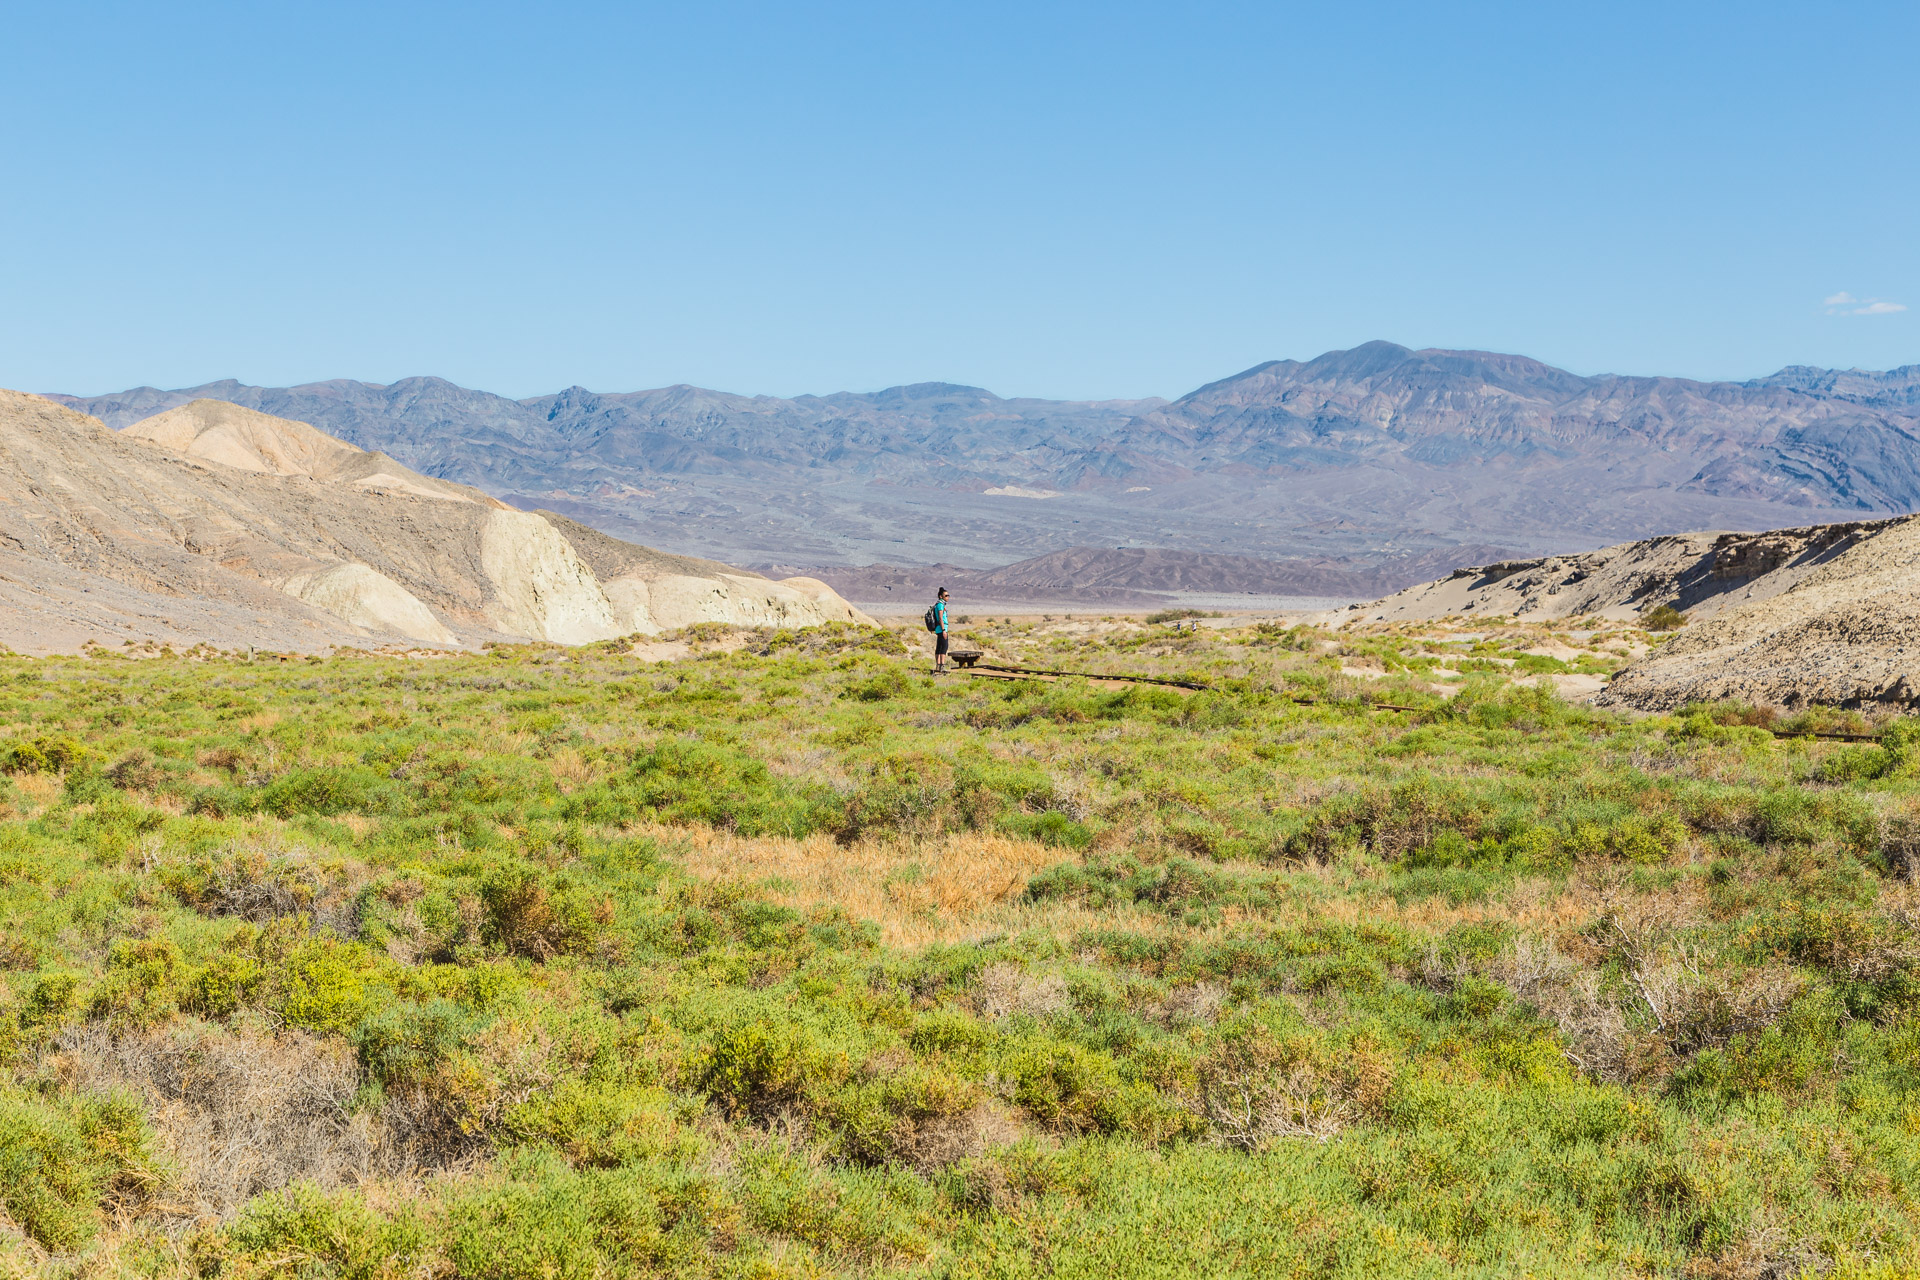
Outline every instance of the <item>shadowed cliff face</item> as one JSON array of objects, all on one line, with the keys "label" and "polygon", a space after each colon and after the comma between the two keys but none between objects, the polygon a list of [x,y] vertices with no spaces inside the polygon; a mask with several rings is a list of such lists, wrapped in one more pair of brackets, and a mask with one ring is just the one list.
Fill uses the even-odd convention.
[{"label": "shadowed cliff face", "polygon": [[742,396],[684,386],[614,395],[581,388],[517,402],[426,377],[380,386],[343,380],[282,389],[219,383],[180,392],[137,391],[66,401],[120,427],[202,395],[301,420],[433,476],[475,485],[527,507],[549,507],[615,535],[738,559],[818,564],[951,562],[981,568],[1075,547],[1138,543],[1182,551],[1313,558],[1356,573],[1468,543],[1541,553],[1695,527],[1754,528],[1909,511],[1920,505],[1920,365],[1883,374],[1796,369],[1744,384],[1570,373],[1518,355],[1408,349],[1380,341],[1307,361],[1271,361],[1171,401],[1069,402],[1002,398],[982,389],[938,383],[824,396]]}]

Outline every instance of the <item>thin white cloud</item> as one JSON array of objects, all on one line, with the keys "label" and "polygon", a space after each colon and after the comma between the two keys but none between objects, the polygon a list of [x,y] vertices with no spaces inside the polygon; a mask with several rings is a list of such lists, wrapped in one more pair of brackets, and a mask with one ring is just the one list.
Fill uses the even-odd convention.
[{"label": "thin white cloud", "polygon": [[1898,314],[1909,309],[1905,304],[1874,298],[1859,298],[1846,291],[1840,291],[1824,299],[1823,304],[1828,315],[1838,316],[1842,315],[1865,316]]}]

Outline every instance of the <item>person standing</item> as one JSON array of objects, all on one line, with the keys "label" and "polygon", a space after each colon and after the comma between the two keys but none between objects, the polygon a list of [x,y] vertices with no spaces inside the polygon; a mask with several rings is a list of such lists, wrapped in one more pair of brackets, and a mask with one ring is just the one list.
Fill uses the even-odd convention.
[{"label": "person standing", "polygon": [[934,665],[933,674],[944,674],[947,670],[947,657],[950,645],[949,628],[949,595],[945,586],[937,590],[936,600],[928,612],[927,620],[930,628],[935,634]]}]

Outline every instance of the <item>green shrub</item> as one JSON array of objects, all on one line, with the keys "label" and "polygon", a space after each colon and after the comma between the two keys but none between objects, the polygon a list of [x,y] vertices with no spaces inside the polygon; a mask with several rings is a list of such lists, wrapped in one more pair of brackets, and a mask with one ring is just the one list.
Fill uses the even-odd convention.
[{"label": "green shrub", "polygon": [[226,953],[216,957],[194,975],[186,1003],[187,1007],[210,1018],[217,1019],[228,1017],[254,1002],[261,988],[263,975],[261,967],[253,957],[236,953]]},{"label": "green shrub", "polygon": [[1149,1087],[1124,1080],[1113,1057],[1045,1033],[1031,1033],[1007,1044],[996,1056],[997,1070],[1011,1084],[1011,1099],[1047,1127],[1070,1133],[1106,1133],[1129,1132],[1152,1139],[1179,1125],[1170,1108]]},{"label": "green shrub", "polygon": [[561,816],[570,821],[620,822],[651,818],[671,823],[698,823],[751,835],[779,834],[799,837],[838,826],[843,806],[830,788],[795,783],[773,776],[761,762],[735,748],[672,739],[640,754],[624,778],[582,790],[562,805]]},{"label": "green shrub", "polygon": [[132,791],[152,791],[157,789],[167,780],[167,772],[144,751],[136,750],[123,757],[103,772],[105,780],[117,788]]},{"label": "green shrub", "polygon": [[917,1019],[910,1035],[910,1043],[916,1052],[929,1055],[940,1054],[957,1057],[967,1057],[979,1054],[993,1041],[992,1033],[975,1018],[964,1011],[948,1008],[931,1010]]},{"label": "green shrub", "polygon": [[367,1009],[368,995],[360,969],[365,962],[357,947],[325,938],[297,946],[269,975],[274,988],[269,1002],[286,1025],[318,1032],[343,1034],[353,1029]]},{"label": "green shrub", "polygon": [[614,917],[611,901],[569,872],[549,872],[520,860],[505,860],[488,865],[478,879],[479,897],[485,913],[482,939],[516,955],[542,961],[557,955],[590,953],[604,936]]},{"label": "green shrub", "polygon": [[686,1105],[658,1085],[632,1085],[576,1080],[566,1080],[552,1090],[538,1092],[511,1110],[503,1121],[503,1131],[517,1142],[542,1144],[562,1154],[573,1167],[615,1168],[644,1161],[697,1155],[699,1141],[681,1126],[679,1113]]},{"label": "green shrub", "polygon": [[1667,632],[1685,626],[1687,621],[1685,614],[1669,604],[1663,604],[1641,613],[1641,625],[1646,630],[1656,632]]},{"label": "green shrub", "polygon": [[675,1238],[668,1233],[679,1213],[663,1210],[662,1197],[634,1173],[609,1171],[566,1176],[557,1172],[523,1181],[487,1187],[454,1203],[448,1226],[447,1258],[455,1275],[498,1277],[502,1280],[585,1280],[609,1274],[672,1274],[700,1259],[697,1239]]},{"label": "green shrub", "polygon": [[194,1258],[199,1274],[270,1274],[297,1257],[318,1274],[371,1277],[423,1269],[432,1237],[418,1217],[405,1211],[388,1218],[372,1211],[361,1196],[350,1192],[328,1193],[309,1183],[253,1198],[239,1217],[219,1233],[202,1235],[195,1241]]},{"label": "green shrub", "polygon": [[96,1207],[103,1190],[104,1178],[71,1116],[39,1100],[8,1092],[0,1092],[0,1198],[15,1223],[43,1248],[55,1251],[70,1251],[90,1238],[96,1227]]},{"label": "green shrub", "polygon": [[92,758],[86,747],[72,737],[61,735],[43,735],[27,741],[12,741],[0,754],[0,770],[10,774],[65,773]]},{"label": "green shrub", "polygon": [[45,1250],[68,1252],[89,1241],[97,1229],[101,1199],[113,1192],[133,1201],[161,1184],[159,1167],[138,1104],[124,1097],[90,1096],[56,1102],[0,1088],[0,1201],[15,1224]]},{"label": "green shrub", "polygon": [[1818,781],[1835,784],[1879,779],[1887,774],[1894,766],[1894,757],[1880,745],[1843,747],[1836,750],[1821,762],[1816,774]]},{"label": "green shrub", "polygon": [[843,695],[856,701],[872,702],[883,702],[903,696],[908,692],[909,684],[905,671],[898,667],[890,667],[865,680],[849,684]]},{"label": "green shrub", "polygon": [[179,946],[166,936],[116,942],[111,951],[106,979],[92,994],[92,1015],[144,1028],[163,1021],[176,1012],[185,993],[183,957]]},{"label": "green shrub", "polygon": [[801,1023],[791,1020],[756,1018],[732,1022],[714,1032],[706,1046],[693,1058],[689,1073],[693,1083],[732,1116],[768,1117],[783,1108],[800,1106],[809,1090],[828,1087],[847,1070],[845,1058],[832,1054],[814,1033]]},{"label": "green shrub", "polygon": [[271,782],[260,795],[260,807],[278,817],[289,818],[302,814],[328,816],[350,812],[369,812],[380,808],[389,784],[379,774],[362,766],[298,768]]}]

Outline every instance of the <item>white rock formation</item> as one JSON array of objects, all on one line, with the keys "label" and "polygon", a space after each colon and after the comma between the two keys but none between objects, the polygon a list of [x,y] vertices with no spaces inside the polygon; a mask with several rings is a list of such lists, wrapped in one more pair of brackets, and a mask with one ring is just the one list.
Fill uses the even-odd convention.
[{"label": "white rock formation", "polygon": [[668,573],[650,577],[622,576],[606,584],[606,595],[622,628],[627,632],[653,635],[708,621],[740,626],[801,627],[832,621],[872,623],[867,616],[852,608],[825,584],[814,579],[795,578],[777,582],[747,575],[723,574],[710,577]]},{"label": "white rock formation", "polygon": [[345,563],[330,569],[295,576],[281,586],[285,592],[354,626],[373,631],[394,632],[419,641],[449,645],[458,643],[457,637],[433,615],[424,603],[390,579],[365,564]]},{"label": "white rock formation", "polygon": [[613,608],[591,569],[552,525],[536,513],[511,510],[490,511],[481,531],[480,562],[497,593],[487,610],[488,620],[498,631],[566,644],[579,644],[626,634],[637,628],[616,623]]}]

